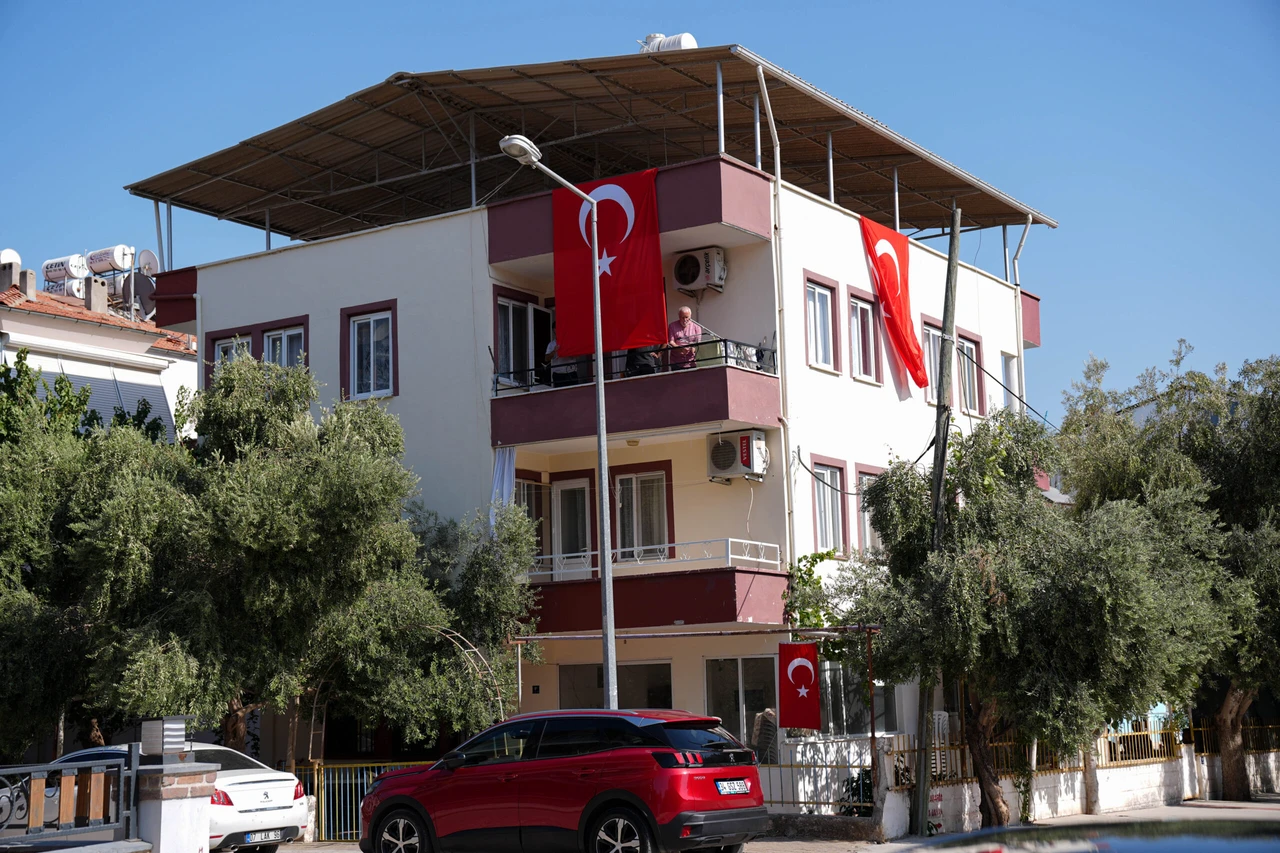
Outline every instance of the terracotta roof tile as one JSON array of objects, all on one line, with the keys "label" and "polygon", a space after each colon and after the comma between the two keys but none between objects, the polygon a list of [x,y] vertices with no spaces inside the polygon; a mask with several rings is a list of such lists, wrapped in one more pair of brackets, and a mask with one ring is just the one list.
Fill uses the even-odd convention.
[{"label": "terracotta roof tile", "polygon": [[151,332],[162,335],[152,346],[157,349],[192,355],[196,353],[192,336],[161,329],[151,322],[131,320],[114,314],[93,312],[86,309],[82,301],[73,297],[61,297],[38,291],[34,299],[25,297],[15,285],[0,293],[0,303],[10,308],[40,314],[96,323],[107,326],[143,332]]}]

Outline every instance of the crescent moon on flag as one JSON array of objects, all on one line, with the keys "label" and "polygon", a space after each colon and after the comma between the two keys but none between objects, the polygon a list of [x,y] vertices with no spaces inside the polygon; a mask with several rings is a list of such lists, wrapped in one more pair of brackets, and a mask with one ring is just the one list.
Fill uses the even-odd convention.
[{"label": "crescent moon on flag", "polygon": [[893,245],[887,239],[880,239],[874,247],[874,251],[877,258],[887,254],[891,257],[894,263],[897,295],[901,294],[901,267]]},{"label": "crescent moon on flag", "polygon": [[[627,218],[627,228],[620,242],[625,242],[633,227],[635,216],[634,206],[632,200],[625,190],[616,184],[604,184],[591,191],[590,195],[596,199],[597,205],[605,201],[611,200],[617,203],[623,210]],[[590,203],[584,200],[580,208],[579,219],[580,232],[585,242],[590,244],[590,240],[585,231],[585,226],[590,210]]]},{"label": "crescent moon on flag", "polygon": [[790,682],[794,684],[794,672],[797,667],[803,667],[808,669],[810,674],[810,683],[815,682],[815,676],[813,664],[807,658],[796,658],[789,663],[787,670],[787,677]]}]

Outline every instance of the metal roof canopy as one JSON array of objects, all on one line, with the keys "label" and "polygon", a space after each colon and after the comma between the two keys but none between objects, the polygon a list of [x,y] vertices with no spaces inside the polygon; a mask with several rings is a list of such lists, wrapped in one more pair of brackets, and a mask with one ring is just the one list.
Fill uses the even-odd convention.
[{"label": "metal roof canopy", "polygon": [[[1038,222],[1055,228],[1057,223],[739,45],[465,71],[394,74],[384,82],[241,143],[125,187],[132,194],[303,240],[315,240],[550,190],[549,180],[498,152],[500,137],[519,132],[535,140],[554,169],[576,183],[718,154],[717,62],[723,78],[725,153],[747,163],[756,163],[758,66],[764,69],[780,141],[783,180],[826,198],[828,194],[828,137],[837,204],[892,227],[896,167],[902,228],[948,228],[953,198],[961,205],[966,228]],[[762,169],[773,171],[772,146],[763,127]]]}]

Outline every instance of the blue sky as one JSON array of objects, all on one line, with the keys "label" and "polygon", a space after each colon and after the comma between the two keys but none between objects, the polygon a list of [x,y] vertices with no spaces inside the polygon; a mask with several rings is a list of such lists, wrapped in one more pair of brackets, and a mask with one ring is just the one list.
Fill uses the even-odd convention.
[{"label": "blue sky", "polygon": [[[46,258],[119,242],[154,247],[151,203],[128,196],[121,186],[229,145],[339,99],[401,70],[422,71],[628,53],[647,32],[693,32],[702,45],[742,43],[1061,222],[1057,231],[1034,228],[1022,259],[1024,286],[1043,297],[1043,346],[1026,360],[1031,402],[1057,420],[1061,396],[1091,352],[1112,362],[1115,383],[1127,382],[1146,366],[1164,362],[1180,336],[1196,345],[1192,365],[1204,369],[1276,353],[1280,293],[1272,201],[1280,197],[1280,4],[1273,2],[1186,3],[688,3],[482,3],[338,2],[93,3],[0,0],[0,109],[0,245],[16,248],[32,268]],[[183,266],[260,249],[262,233],[175,209],[175,261]],[[999,230],[964,237],[963,258],[999,270]]]}]

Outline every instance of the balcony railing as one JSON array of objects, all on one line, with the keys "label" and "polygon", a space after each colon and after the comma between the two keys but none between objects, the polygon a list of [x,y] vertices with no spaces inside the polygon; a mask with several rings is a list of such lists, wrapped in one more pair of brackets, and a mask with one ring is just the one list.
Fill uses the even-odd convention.
[{"label": "balcony railing", "polygon": [[[712,338],[693,345],[693,359],[681,358],[677,350],[665,346],[605,355],[605,381],[693,369],[730,366],[777,376],[776,349],[722,338]],[[555,364],[545,364],[525,369],[502,369],[501,364],[493,379],[493,392],[495,396],[506,393],[564,387],[591,383],[594,378],[594,356],[585,356]],[[501,354],[499,361],[510,360]]]},{"label": "balcony railing", "polygon": [[[611,553],[616,575],[634,575],[662,571],[741,567],[776,570],[780,568],[780,552],[777,544],[729,538],[614,549]],[[598,566],[599,551],[582,551],[536,556],[534,569],[527,573],[527,580],[537,582],[590,579]]]}]

